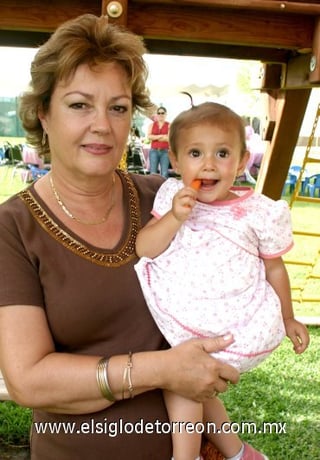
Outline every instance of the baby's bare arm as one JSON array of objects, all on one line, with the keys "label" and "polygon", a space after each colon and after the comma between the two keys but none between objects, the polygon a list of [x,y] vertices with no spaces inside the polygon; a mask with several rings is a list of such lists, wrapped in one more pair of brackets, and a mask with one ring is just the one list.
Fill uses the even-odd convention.
[{"label": "baby's bare arm", "polygon": [[141,229],[137,237],[136,244],[136,252],[139,257],[146,257],[153,258],[159,255],[167,248],[179,229],[183,223],[189,216],[195,204],[196,192],[189,187],[185,187],[177,192],[173,199],[172,205],[172,209],[159,219],[152,218],[145,227]]},{"label": "baby's bare arm", "polygon": [[287,336],[289,337],[293,344],[295,352],[300,354],[303,353],[308,346],[309,342],[309,336],[307,328],[301,323],[294,318],[294,313],[291,298],[291,291],[289,277],[283,261],[281,257],[273,259],[265,259],[264,261],[266,269],[266,276],[268,281],[272,286],[280,298],[282,314]]}]

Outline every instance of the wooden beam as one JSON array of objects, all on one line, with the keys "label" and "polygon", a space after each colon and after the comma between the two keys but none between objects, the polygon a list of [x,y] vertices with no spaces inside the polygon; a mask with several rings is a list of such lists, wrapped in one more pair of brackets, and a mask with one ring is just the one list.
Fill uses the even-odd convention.
[{"label": "wooden beam", "polygon": [[[129,29],[146,38],[195,42],[214,43],[218,45],[265,47],[279,50],[298,50],[305,49],[312,51],[314,20],[312,15],[282,14],[278,12],[270,12],[234,9],[225,9],[206,6],[195,6],[184,4],[176,1],[172,3],[156,2],[143,2],[128,0],[128,10],[127,25]],[[42,0],[29,0],[27,6],[24,0],[0,0],[0,29],[45,32],[52,32],[59,24],[73,17],[86,13],[101,14],[101,0],[53,0],[47,3]]]},{"label": "wooden beam", "polygon": [[49,38],[50,32],[17,31],[11,30],[0,30],[0,46],[15,47],[29,47],[31,48],[40,46],[43,43]]},{"label": "wooden beam", "polygon": [[203,42],[192,42],[184,40],[173,40],[152,38],[146,37],[144,41],[149,53],[160,54],[210,57],[249,60],[255,60],[264,62],[279,63],[285,64],[291,56],[291,52],[289,50],[274,48],[220,44]]},{"label": "wooden beam", "polygon": [[290,1],[261,0],[189,0],[167,0],[166,2],[181,4],[185,5],[206,6],[228,9],[248,9],[258,11],[258,10],[265,11],[270,11],[286,13],[309,14],[311,15],[316,14],[320,14],[320,7],[319,2],[297,2],[289,0]]},{"label": "wooden beam", "polygon": [[304,117],[311,91],[311,89],[299,89],[293,90],[276,92],[270,96],[273,100],[275,115],[271,114],[271,118],[275,118],[276,125],[273,137],[271,141],[270,147],[264,155],[259,175],[256,186],[256,190],[274,199],[279,199],[282,193],[282,189],[285,182],[299,134],[301,125]]},{"label": "wooden beam", "polygon": [[181,40],[193,42],[205,42],[228,45],[233,45],[263,47],[292,50],[312,50],[314,18],[310,16],[286,15],[270,13],[235,10],[225,10],[210,8],[180,7],[175,3],[171,5],[148,3],[138,4],[134,2],[128,4],[128,27],[138,34],[146,38],[173,40]]},{"label": "wooden beam", "polygon": [[95,14],[99,16],[101,13],[101,0],[53,0],[46,2],[39,0],[28,0],[27,5],[24,0],[0,0],[0,29],[5,30],[48,32],[55,30],[57,26],[66,21],[79,15],[87,13]]},{"label": "wooden beam", "polygon": [[320,15],[316,20],[315,24],[313,40],[313,45],[312,56],[310,61],[309,70],[310,72],[309,77],[309,81],[312,83],[320,83]]}]

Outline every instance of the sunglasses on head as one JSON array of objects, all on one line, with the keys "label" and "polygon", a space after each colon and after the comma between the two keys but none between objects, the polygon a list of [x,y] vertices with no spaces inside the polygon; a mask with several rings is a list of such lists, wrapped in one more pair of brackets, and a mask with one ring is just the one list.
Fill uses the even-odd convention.
[{"label": "sunglasses on head", "polygon": [[164,112],[157,112],[158,115],[164,115],[166,113]]}]

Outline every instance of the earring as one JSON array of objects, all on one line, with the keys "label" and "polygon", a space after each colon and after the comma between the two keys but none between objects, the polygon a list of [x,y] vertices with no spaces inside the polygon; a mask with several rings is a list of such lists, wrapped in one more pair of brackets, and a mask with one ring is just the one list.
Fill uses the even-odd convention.
[{"label": "earring", "polygon": [[47,134],[45,130],[43,130],[43,132],[41,144],[43,147],[46,145],[47,139]]}]

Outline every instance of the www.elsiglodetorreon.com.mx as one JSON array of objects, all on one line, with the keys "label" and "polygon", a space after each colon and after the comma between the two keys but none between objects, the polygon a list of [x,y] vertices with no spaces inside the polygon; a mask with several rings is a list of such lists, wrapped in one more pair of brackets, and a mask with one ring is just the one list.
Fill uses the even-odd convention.
[{"label": "www.elsiglodetorreon.com.mx", "polygon": [[259,424],[252,422],[227,422],[218,427],[212,422],[198,422],[198,423],[175,421],[171,422],[162,422],[158,420],[151,422],[147,422],[141,419],[136,422],[128,422],[121,419],[117,421],[110,421],[105,417],[101,422],[94,419],[78,424],[75,422],[34,422],[34,428],[37,434],[99,434],[107,435],[111,437],[115,437],[122,434],[158,434],[179,433],[183,432],[190,433],[208,434],[223,433],[232,433],[241,434],[245,433],[252,434],[286,434],[286,422],[263,422]]}]

